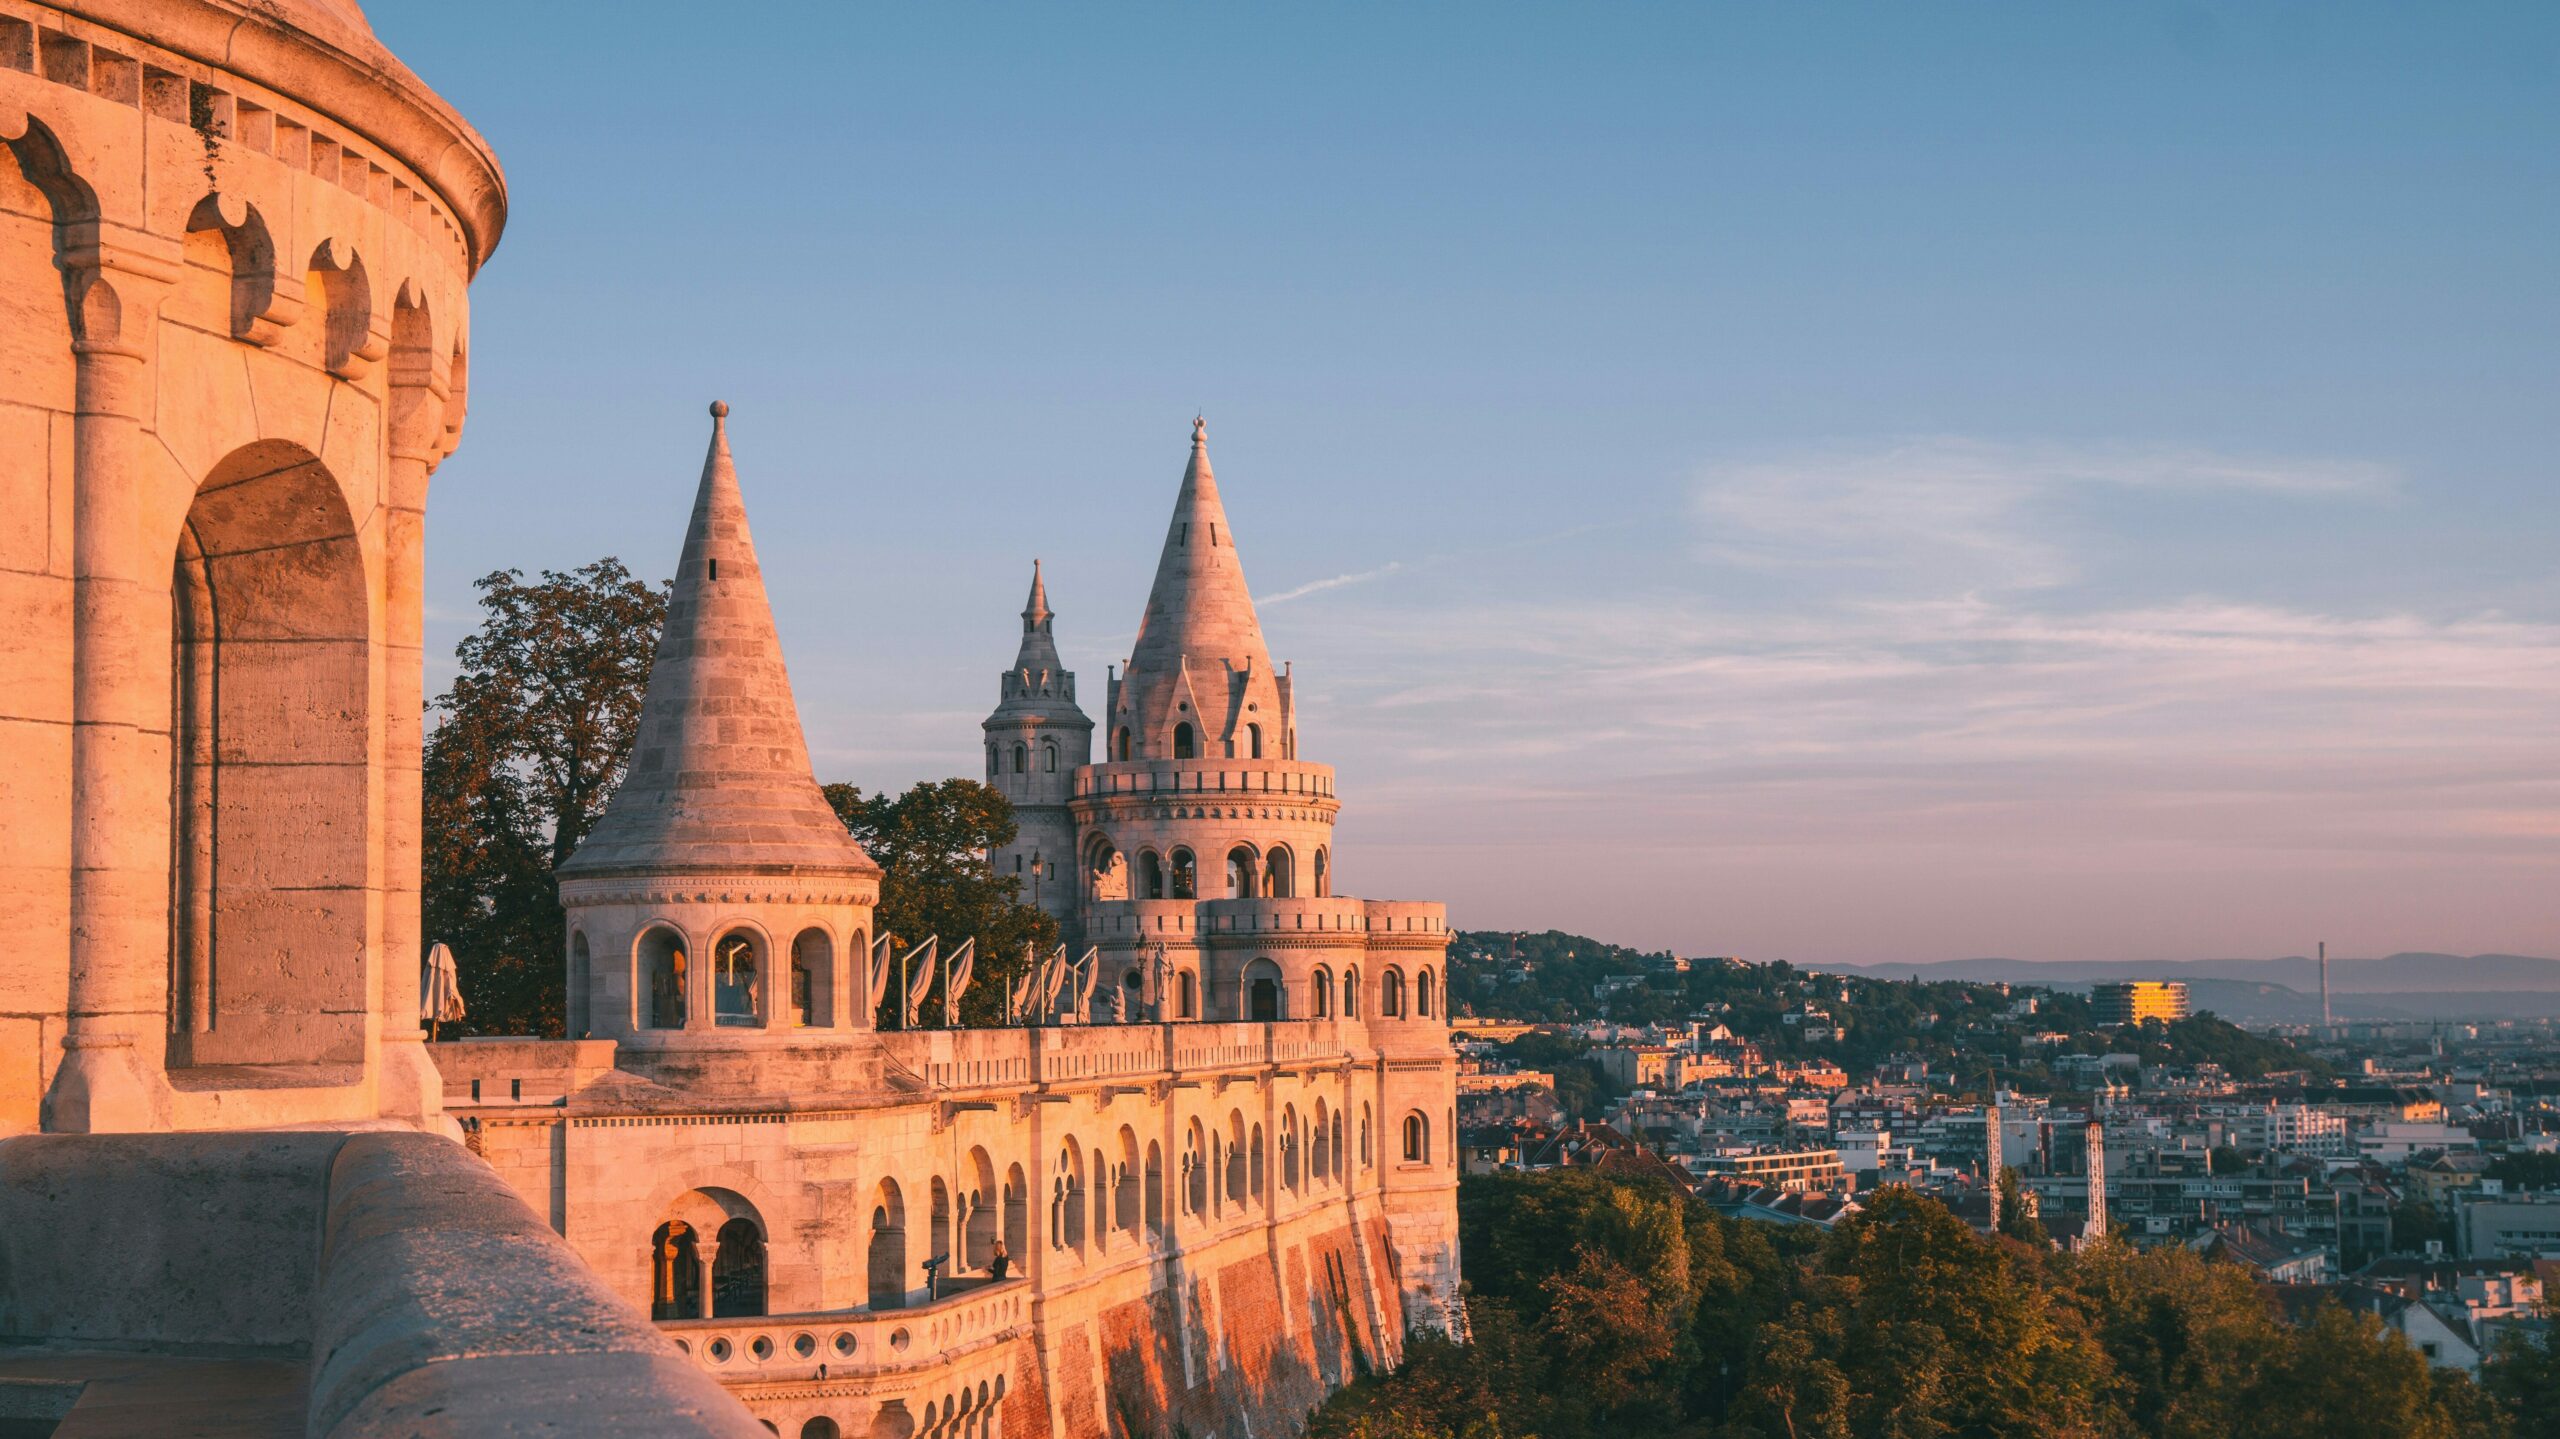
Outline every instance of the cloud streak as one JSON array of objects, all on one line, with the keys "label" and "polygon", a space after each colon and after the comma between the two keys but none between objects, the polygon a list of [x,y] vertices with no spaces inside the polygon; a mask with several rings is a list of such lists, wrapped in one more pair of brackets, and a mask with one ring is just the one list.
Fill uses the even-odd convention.
[{"label": "cloud streak", "polygon": [[1302,584],[1275,594],[1257,598],[1258,607],[1265,608],[1281,605],[1315,594],[1358,584],[1400,572],[1406,568],[1403,562],[1395,561],[1369,570],[1342,574]]}]

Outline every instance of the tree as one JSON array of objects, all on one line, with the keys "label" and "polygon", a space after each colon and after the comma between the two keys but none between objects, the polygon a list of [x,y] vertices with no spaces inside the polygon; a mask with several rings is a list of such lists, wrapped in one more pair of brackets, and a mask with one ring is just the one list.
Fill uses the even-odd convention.
[{"label": "tree", "polygon": [[2453,1238],[2450,1224],[2442,1212],[2423,1196],[2411,1194],[2392,1206],[2389,1214],[2391,1245],[2396,1252],[2409,1253],[2422,1252],[2429,1241],[2449,1242]]},{"label": "tree", "polygon": [[2014,1166],[2004,1166],[1997,1179],[1995,1229],[2005,1236],[2040,1247],[2051,1244],[2050,1236],[2027,1200],[2019,1171]]},{"label": "tree", "polygon": [[2504,1328],[2481,1373],[2485,1389],[2512,1424],[2514,1439],[2560,1439],[2560,1330],[2545,1326],[2537,1330],[2518,1325]]},{"label": "tree", "polygon": [[[1056,918],[1018,898],[1016,878],[994,872],[986,852],[1011,842],[1018,831],[1010,803],[999,790],[974,780],[956,778],[919,783],[900,796],[868,795],[844,782],[823,787],[831,806],[884,872],[875,924],[900,950],[939,935],[943,953],[974,937],[977,946],[974,977],[962,1000],[962,1023],[979,1026],[1002,1023],[1006,987],[1023,969],[1026,951],[1045,955],[1059,942]],[[900,997],[892,992],[878,1017],[884,1028],[895,1024]],[[939,981],[925,1007],[939,1014]]]},{"label": "tree", "polygon": [[532,585],[510,569],[477,580],[483,621],[456,649],[461,672],[434,706],[439,718],[424,755],[422,830],[424,937],[456,948],[471,1029],[483,1033],[560,1035],[563,1031],[565,922],[551,876],[598,819],[623,773],[634,739],[666,598],[609,557],[566,574],[546,570]]}]

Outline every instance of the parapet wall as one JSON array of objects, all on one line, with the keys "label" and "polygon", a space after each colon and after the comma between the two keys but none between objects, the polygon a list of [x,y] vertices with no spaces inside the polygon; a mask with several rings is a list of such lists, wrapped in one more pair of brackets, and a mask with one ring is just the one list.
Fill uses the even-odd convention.
[{"label": "parapet wall", "polygon": [[488,1167],[448,1140],[413,1132],[300,1132],[23,1137],[0,1141],[0,1343],[20,1354],[101,1350],[255,1358],[309,1365],[308,1434],[333,1438],[588,1432],[753,1439],[764,1432],[743,1409],[598,1280]]}]

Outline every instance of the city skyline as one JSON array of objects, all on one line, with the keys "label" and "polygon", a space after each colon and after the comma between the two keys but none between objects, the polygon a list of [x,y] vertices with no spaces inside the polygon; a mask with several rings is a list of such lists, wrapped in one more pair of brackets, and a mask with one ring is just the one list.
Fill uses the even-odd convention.
[{"label": "city skyline", "polygon": [[[1000,29],[812,11],[809,42],[787,55],[647,9],[606,34],[555,16],[507,17],[525,44],[487,46],[492,24],[381,6],[383,37],[479,124],[509,166],[518,208],[478,295],[471,442],[438,474],[428,536],[430,690],[441,690],[478,573],[621,557],[645,577],[669,572],[702,401],[725,397],[818,770],[874,790],[967,773],[1033,557],[1047,558],[1061,651],[1089,686],[1126,653],[1191,415],[1203,411],[1275,658],[1297,663],[1309,750],[1340,768],[1364,890],[1448,894],[1454,922],[1817,963],[1976,957],[2136,960],[2409,949],[2549,953],[2560,647],[2550,420],[2535,402],[2555,358],[2548,16],[2467,31],[2374,10],[2213,18],[2172,10],[2075,17],[1749,19],[1634,10],[1599,21],[1521,10],[1464,34],[1411,15],[1010,17]],[[757,116],[753,151],[687,115]]]}]

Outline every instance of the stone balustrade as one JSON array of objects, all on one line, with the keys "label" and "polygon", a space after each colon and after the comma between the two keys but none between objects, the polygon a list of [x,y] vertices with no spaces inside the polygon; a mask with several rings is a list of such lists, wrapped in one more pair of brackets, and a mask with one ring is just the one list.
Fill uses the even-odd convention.
[{"label": "stone balustrade", "polygon": [[726,1383],[801,1382],[886,1374],[907,1374],[963,1361],[984,1347],[1014,1337],[1029,1322],[1030,1286],[1026,1279],[1014,1278],[996,1282],[977,1281],[965,1290],[909,1308],[659,1321],[659,1329],[698,1365]]},{"label": "stone balustrade", "polygon": [[1330,766],[1278,760],[1197,759],[1123,762],[1082,767],[1073,775],[1073,798],[1082,799],[1116,796],[1159,796],[1165,798],[1280,798],[1331,803],[1334,799],[1334,777]]}]

